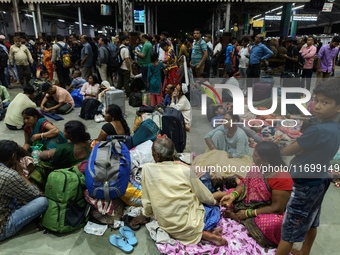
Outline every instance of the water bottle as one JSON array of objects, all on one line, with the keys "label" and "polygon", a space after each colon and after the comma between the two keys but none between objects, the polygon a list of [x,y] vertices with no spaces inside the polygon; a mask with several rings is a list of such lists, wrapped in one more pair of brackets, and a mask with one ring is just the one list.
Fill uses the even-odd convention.
[{"label": "water bottle", "polygon": [[39,157],[40,155],[41,150],[40,150],[42,146],[43,145],[33,145],[35,146],[30,146],[32,150],[31,156],[33,157],[34,165],[37,165],[39,163],[40,159]]}]

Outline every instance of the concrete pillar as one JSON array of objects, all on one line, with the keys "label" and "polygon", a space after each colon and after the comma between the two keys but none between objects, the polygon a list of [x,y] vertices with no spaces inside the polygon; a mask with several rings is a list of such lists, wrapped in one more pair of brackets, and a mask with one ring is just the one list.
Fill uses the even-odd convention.
[{"label": "concrete pillar", "polygon": [[[292,19],[291,25],[291,29],[290,36],[295,39],[296,37],[297,29],[298,25],[298,21],[293,21]],[[293,11],[292,15],[293,14],[296,14],[297,11]]]},{"label": "concrete pillar", "polygon": [[230,11],[231,5],[232,4],[228,3],[226,5],[226,17],[225,28],[225,32],[229,32],[230,30]]},{"label": "concrete pillar", "polygon": [[292,3],[287,3],[283,5],[282,11],[280,24],[279,31],[279,36],[287,37],[289,34],[290,23],[292,7]]},{"label": "concrete pillar", "polygon": [[83,30],[82,17],[81,7],[78,7],[78,15],[79,29],[79,34],[81,35],[83,34]]},{"label": "concrete pillar", "polygon": [[247,35],[248,35],[249,27],[250,15],[249,13],[245,13],[244,16],[244,33],[242,34]]},{"label": "concrete pillar", "polygon": [[36,8],[37,18],[39,28],[39,32],[43,33],[44,31],[43,32],[42,18],[41,13],[40,4],[36,4]]},{"label": "concrete pillar", "polygon": [[13,22],[15,26],[14,28],[15,32],[20,32],[22,31],[21,22],[19,15],[18,4],[19,0],[12,0],[13,6]]}]

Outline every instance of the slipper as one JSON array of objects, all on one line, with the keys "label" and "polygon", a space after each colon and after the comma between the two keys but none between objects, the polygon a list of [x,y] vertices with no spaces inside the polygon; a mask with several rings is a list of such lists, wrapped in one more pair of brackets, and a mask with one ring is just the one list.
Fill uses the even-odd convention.
[{"label": "slipper", "polygon": [[127,226],[131,228],[133,230],[137,230],[141,228],[141,225],[132,225],[130,224],[131,220],[135,217],[128,216],[127,214],[125,215],[124,215],[122,219],[124,222],[125,226]]},{"label": "slipper", "polygon": [[114,234],[109,237],[109,242],[114,246],[126,253],[131,253],[133,250],[134,249],[133,246],[132,246],[126,242],[126,240],[120,235]]},{"label": "slipper", "polygon": [[126,238],[127,243],[133,246],[137,245],[138,242],[136,238],[132,229],[126,226],[124,226],[119,229],[119,233]]}]

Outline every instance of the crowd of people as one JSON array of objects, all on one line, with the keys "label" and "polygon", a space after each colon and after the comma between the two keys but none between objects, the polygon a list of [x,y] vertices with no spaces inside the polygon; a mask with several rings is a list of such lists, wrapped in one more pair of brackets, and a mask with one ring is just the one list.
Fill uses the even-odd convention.
[{"label": "crowd of people", "polygon": [[[8,52],[9,66],[0,70],[5,75],[11,68],[18,73],[17,78],[23,89],[12,101],[4,91],[11,86],[5,79],[1,79],[0,93],[4,94],[3,107],[8,109],[4,121],[8,130],[24,130],[25,143],[21,146],[11,140],[0,140],[0,241],[7,239],[44,212],[49,204],[43,195],[48,175],[54,170],[78,165],[88,158],[91,152],[91,138],[84,124],[77,120],[69,120],[61,131],[45,118],[41,113],[54,113],[67,114],[73,110],[75,103],[70,93],[77,88],[84,99],[97,99],[105,102],[105,92],[114,87],[124,90],[127,97],[131,94],[130,82],[139,72],[144,85],[142,89],[150,93],[152,107],[161,104],[167,107],[172,107],[181,112],[184,117],[186,132],[193,130],[191,103],[187,97],[188,87],[182,81],[183,56],[187,57],[187,64],[194,78],[217,76],[222,52],[226,53],[222,63],[225,76],[231,79],[239,71],[241,88],[251,87],[255,79],[259,79],[263,66],[270,67],[268,60],[275,55],[285,59],[284,71],[297,73],[300,68],[303,77],[309,78],[318,52],[317,71],[321,81],[313,92],[315,96],[314,113],[319,122],[310,127],[295,141],[281,150],[275,142],[262,139],[254,131],[230,124],[240,122],[240,117],[231,111],[219,113],[226,122],[207,133],[202,141],[206,143],[209,151],[224,151],[227,162],[249,156],[249,135],[257,141],[252,157],[253,163],[246,176],[229,176],[235,185],[230,185],[222,178],[222,185],[214,186],[216,181],[194,172],[191,166],[178,160],[174,144],[169,138],[161,137],[154,140],[151,151],[155,163],[144,164],[142,171],[142,195],[143,213],[132,220],[131,225],[147,224],[154,215],[163,231],[185,245],[196,244],[205,239],[217,246],[226,246],[230,240],[223,238],[223,230],[217,226],[222,217],[232,219],[245,226],[250,236],[263,247],[277,247],[276,255],[291,253],[293,243],[305,240],[300,253],[309,254],[316,235],[316,229],[319,225],[322,201],[330,183],[328,173],[320,173],[309,176],[306,170],[290,174],[283,171],[286,164],[281,155],[296,155],[290,164],[304,170],[304,166],[321,164],[327,166],[340,147],[340,125],[338,121],[340,110],[340,89],[336,80],[326,80],[334,70],[340,39],[335,36],[330,43],[317,50],[312,37],[306,38],[299,50],[291,38],[285,39],[285,49],[280,49],[280,42],[264,43],[264,36],[243,37],[239,47],[236,38],[230,38],[230,42],[224,50],[219,37],[213,47],[211,34],[202,35],[200,29],[196,28],[192,38],[187,38],[175,47],[164,30],[159,37],[142,34],[135,48],[129,47],[131,38],[125,34],[110,41],[106,36],[99,36],[97,43],[86,35],[65,37],[56,36],[54,45],[40,37],[35,47],[25,36],[12,38],[14,43],[9,49],[1,40]],[[103,117],[106,122],[101,128],[96,141],[105,141],[110,135],[130,135],[131,131],[120,107],[116,104],[104,105]],[[40,68],[43,81],[39,88],[43,96],[39,105],[35,104],[36,90],[30,82],[34,74],[38,79]],[[41,144],[39,162],[21,160],[37,144]],[[117,50],[121,62],[116,74],[118,83],[110,66],[110,55]],[[262,170],[270,166],[281,171],[275,172]],[[62,54],[68,50],[71,65],[67,66],[68,57]],[[302,57],[306,61],[298,67]],[[310,89],[308,80],[305,85]]]}]

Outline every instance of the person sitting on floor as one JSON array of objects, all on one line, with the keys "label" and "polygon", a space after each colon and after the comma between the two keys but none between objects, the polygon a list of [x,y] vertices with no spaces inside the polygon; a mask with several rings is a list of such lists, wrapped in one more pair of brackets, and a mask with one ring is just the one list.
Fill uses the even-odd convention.
[{"label": "person sitting on floor", "polygon": [[48,202],[46,198],[41,196],[39,189],[28,180],[17,159],[17,150],[20,148],[16,142],[9,140],[0,140],[0,218],[0,241],[4,240],[15,234],[26,225],[44,213],[48,206]]},{"label": "person sitting on floor", "polygon": [[105,119],[108,123],[104,124],[97,139],[95,140],[100,141],[106,141],[108,135],[130,135],[130,128],[129,128],[127,123],[123,116],[122,110],[119,106],[115,104],[111,104],[106,108],[105,113]]},{"label": "person sitting on floor", "polygon": [[7,113],[4,120],[6,125],[8,129],[13,130],[20,130],[22,129],[24,125],[24,121],[22,115],[23,110],[31,107],[36,108],[37,106],[34,102],[34,101],[36,94],[35,89],[31,86],[25,86],[23,89],[23,93],[18,93],[7,108]]},{"label": "person sitting on floor", "polygon": [[59,114],[66,114],[70,113],[73,109],[75,104],[73,99],[69,92],[65,89],[61,87],[59,87],[48,82],[42,84],[42,92],[46,92],[45,97],[44,97],[40,106],[41,110],[45,112],[56,112]]},{"label": "person sitting on floor", "polygon": [[249,151],[248,142],[248,138],[245,132],[234,123],[240,122],[240,119],[238,115],[235,115],[230,111],[224,115],[224,119],[228,123],[221,125],[207,133],[204,138],[207,145],[210,150],[215,149],[219,150],[223,150],[227,152],[229,158],[241,158],[245,155],[247,155]]},{"label": "person sitting on floor", "polygon": [[162,104],[167,107],[170,106],[172,97],[172,95],[176,86],[172,84],[168,84],[165,88],[165,96]]},{"label": "person sitting on floor", "polygon": [[41,152],[39,156],[40,161],[34,170],[29,177],[31,181],[35,183],[43,191],[47,180],[48,174],[52,171],[56,169],[71,167],[76,165],[87,159],[89,156],[91,151],[90,138],[90,134],[86,132],[86,128],[84,124],[79,121],[73,120],[67,122],[64,127],[64,137],[69,140],[69,143],[57,144],[55,149],[47,150]]},{"label": "person sitting on floor", "polygon": [[[253,156],[254,165],[250,172],[248,172],[246,178],[234,189],[229,189],[226,195],[225,191],[215,192],[214,196],[217,200],[221,199],[221,204],[227,207],[224,213],[224,217],[233,219],[244,224],[250,234],[261,246],[268,247],[276,247],[280,241],[281,237],[281,230],[286,206],[291,194],[293,183],[292,179],[289,173],[284,171],[285,164],[280,153],[279,147],[273,142],[265,141],[257,144],[254,151]],[[277,170],[270,172],[269,167]]]},{"label": "person sitting on floor", "polygon": [[86,82],[86,80],[81,77],[81,71],[79,70],[75,70],[72,75],[73,80],[72,81],[68,88],[66,89],[70,92],[75,89],[77,89],[82,88],[83,84],[87,83]]},{"label": "person sitting on floor", "polygon": [[1,85],[0,86],[0,98],[2,102],[3,106],[3,108],[7,108],[10,103],[10,96],[6,87]]},{"label": "person sitting on floor", "polygon": [[98,79],[96,75],[89,75],[88,77],[88,81],[84,84],[83,85],[81,89],[80,94],[84,96],[84,99],[97,99],[100,85],[98,83]]},{"label": "person sitting on floor", "polygon": [[23,111],[22,115],[24,119],[25,125],[24,129],[25,143],[23,147],[25,150],[29,151],[31,146],[37,142],[43,145],[43,149],[50,149],[55,148],[57,143],[66,143],[67,141],[63,135],[56,126],[55,126],[44,117],[37,109],[33,108],[28,108]]},{"label": "person sitting on floor", "polygon": [[143,166],[142,175],[142,201],[144,210],[143,215],[139,215],[131,221],[131,225],[145,224],[149,221],[150,217],[154,215],[158,222],[161,228],[174,238],[186,245],[199,243],[201,239],[210,241],[219,246],[227,245],[227,241],[218,234],[220,229],[215,229],[220,218],[220,212],[219,207],[215,214],[206,214],[207,207],[203,206],[203,203],[207,205],[212,206],[217,204],[212,194],[191,169],[190,167],[180,162],[174,161],[175,153],[175,148],[173,142],[167,138],[157,138],[152,146],[152,154],[156,163],[148,163]]},{"label": "person sitting on floor", "polygon": [[185,95],[187,91],[187,86],[183,87],[183,85],[177,85],[174,90],[171,101],[170,107],[174,108],[181,112],[183,115],[186,129],[189,133],[190,129],[192,116],[191,110],[191,106],[189,101]]}]

